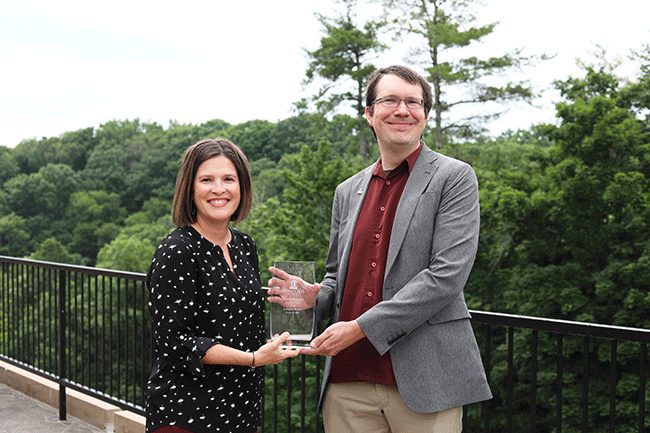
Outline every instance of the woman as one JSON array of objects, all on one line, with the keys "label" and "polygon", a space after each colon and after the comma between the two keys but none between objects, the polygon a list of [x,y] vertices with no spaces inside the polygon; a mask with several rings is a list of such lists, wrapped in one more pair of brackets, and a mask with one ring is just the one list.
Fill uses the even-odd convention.
[{"label": "woman", "polygon": [[154,363],[147,389],[147,432],[163,433],[182,432],[200,433],[209,432],[253,433],[261,426],[263,384],[263,370],[256,367],[276,363],[299,354],[301,350],[282,350],[280,346],[289,336],[288,332],[264,345],[264,293],[261,288],[256,244],[252,238],[230,226],[230,222],[238,223],[248,215],[252,205],[252,182],[246,157],[236,145],[224,139],[198,141],[188,149],[178,173],[172,208],[173,222],[178,228],[160,243],[154,255],[147,279],[150,295],[149,309],[152,317],[154,340]]}]

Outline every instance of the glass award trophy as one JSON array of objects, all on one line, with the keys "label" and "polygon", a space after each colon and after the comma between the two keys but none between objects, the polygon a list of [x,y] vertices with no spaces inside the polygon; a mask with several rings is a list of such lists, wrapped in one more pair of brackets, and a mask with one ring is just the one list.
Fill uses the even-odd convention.
[{"label": "glass award trophy", "polygon": [[306,304],[304,297],[305,292],[304,283],[313,284],[315,280],[315,263],[311,261],[278,261],[272,266],[289,274],[284,278],[274,274],[275,279],[281,282],[277,285],[281,290],[282,303],[269,303],[269,326],[271,338],[284,332],[289,332],[291,336],[284,347],[300,347],[307,346],[313,337],[314,325],[314,309]]}]

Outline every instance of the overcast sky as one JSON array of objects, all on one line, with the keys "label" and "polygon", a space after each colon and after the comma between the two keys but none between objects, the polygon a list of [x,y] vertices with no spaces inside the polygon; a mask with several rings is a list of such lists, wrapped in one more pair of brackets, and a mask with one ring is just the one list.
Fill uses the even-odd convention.
[{"label": "overcast sky", "polygon": [[[197,124],[217,117],[234,124],[253,119],[279,120],[291,116],[292,103],[310,93],[301,86],[308,60],[303,50],[316,48],[323,32],[313,13],[332,15],[335,11],[330,0],[240,0],[236,1],[202,0],[175,1],[115,0],[100,2],[84,0],[0,0],[0,145],[13,147],[23,139],[57,136],[65,132],[98,125],[113,119],[135,119],[167,125],[169,120]],[[589,60],[596,43],[623,61],[622,73],[631,74],[634,70],[626,55],[650,41],[650,0],[536,0],[486,0],[483,8],[476,8],[482,22],[499,21],[495,31],[481,48],[488,55],[499,55],[513,48],[523,48],[526,54],[545,53],[555,55],[553,59],[525,72],[537,89],[550,88],[552,80],[578,74],[577,58]],[[551,91],[534,108],[516,107],[491,127],[493,132],[529,127],[532,123],[553,122],[553,102],[558,96]],[[414,66],[404,50],[393,50],[379,59],[378,65],[398,63]]]}]

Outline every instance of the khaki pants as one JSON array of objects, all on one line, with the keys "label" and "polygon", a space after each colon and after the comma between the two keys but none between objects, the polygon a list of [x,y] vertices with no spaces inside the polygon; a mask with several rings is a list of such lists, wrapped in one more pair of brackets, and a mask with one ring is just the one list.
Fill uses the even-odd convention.
[{"label": "khaki pants", "polygon": [[323,403],[323,420],[326,433],[460,433],[462,429],[462,407],[453,408],[434,413],[421,414],[412,411],[404,404],[396,388],[371,383],[355,382],[353,383],[329,383]]}]

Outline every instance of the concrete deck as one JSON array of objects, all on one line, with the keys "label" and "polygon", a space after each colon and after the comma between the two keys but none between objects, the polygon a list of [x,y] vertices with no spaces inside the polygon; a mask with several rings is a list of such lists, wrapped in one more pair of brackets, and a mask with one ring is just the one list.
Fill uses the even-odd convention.
[{"label": "concrete deck", "polygon": [[67,420],[59,422],[58,402],[59,398],[58,385],[51,381],[0,360],[0,433],[145,433],[145,417],[102,401],[83,393],[67,388],[66,395]]},{"label": "concrete deck", "polygon": [[58,409],[34,399],[0,382],[0,433],[101,433],[105,431],[85,423],[69,415],[65,421],[59,421]]}]

